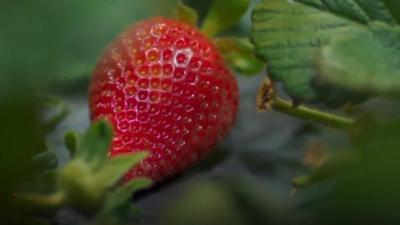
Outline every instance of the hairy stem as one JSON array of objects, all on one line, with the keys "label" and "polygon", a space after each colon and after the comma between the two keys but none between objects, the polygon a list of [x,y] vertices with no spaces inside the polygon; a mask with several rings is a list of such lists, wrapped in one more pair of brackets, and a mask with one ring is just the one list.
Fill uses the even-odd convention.
[{"label": "hairy stem", "polygon": [[344,130],[348,129],[354,124],[354,120],[344,117],[310,108],[302,105],[294,108],[292,103],[284,99],[277,97],[271,102],[271,108],[275,110],[283,113],[293,117],[299,118],[304,120],[321,124],[334,128]]},{"label": "hairy stem", "polygon": [[346,130],[352,127],[354,123],[354,120],[349,118],[344,117],[333,114],[315,109],[307,107],[302,105],[296,106],[290,101],[285,100],[277,96],[274,84],[268,77],[263,82],[259,90],[257,97],[258,111],[265,111],[268,109],[272,109],[288,115],[294,117],[308,121],[317,123],[341,130]]},{"label": "hairy stem", "polygon": [[65,199],[64,200],[64,195],[61,193],[55,193],[53,194],[46,195],[26,194],[22,194],[18,197],[22,200],[41,207],[58,207],[62,205]]}]

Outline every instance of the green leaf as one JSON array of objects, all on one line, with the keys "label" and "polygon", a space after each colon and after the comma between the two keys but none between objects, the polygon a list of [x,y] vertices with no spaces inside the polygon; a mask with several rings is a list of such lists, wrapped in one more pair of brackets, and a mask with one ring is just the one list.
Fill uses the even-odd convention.
[{"label": "green leaf", "polygon": [[380,22],[375,22],[370,25],[370,30],[360,29],[354,28],[350,36],[335,38],[332,43],[321,50],[321,56],[318,62],[319,69],[321,73],[320,79],[326,82],[353,90],[380,95],[391,95],[400,93],[400,32],[400,27],[392,27]]},{"label": "green leaf", "polygon": [[134,215],[138,213],[138,208],[131,204],[131,198],[134,193],[139,190],[150,187],[152,184],[152,180],[145,178],[137,178],[120,187],[110,192],[109,192],[101,208],[95,218],[95,224],[124,224],[127,218]]},{"label": "green leaf", "polygon": [[179,0],[177,4],[177,19],[181,21],[185,22],[193,26],[197,26],[198,20],[198,15],[196,11],[183,3],[181,0]]},{"label": "green leaf", "polygon": [[371,21],[378,20],[384,21],[390,23],[395,23],[395,21],[390,13],[389,9],[385,4],[383,0],[325,0],[294,0],[294,1],[313,8],[319,9],[319,10],[331,13],[339,17],[365,24]]},{"label": "green leaf", "polygon": [[64,139],[64,141],[66,146],[69,151],[71,156],[74,156],[76,152],[79,147],[81,140],[81,134],[75,131],[69,131],[65,134]]},{"label": "green leaf", "polygon": [[341,87],[327,86],[322,86],[313,82],[319,71],[315,67],[317,59],[316,53],[324,46],[329,44],[333,38],[349,36],[357,27],[366,29],[368,23],[374,20],[380,20],[392,24],[396,23],[387,6],[381,1],[367,1],[345,0],[340,1],[330,0],[265,0],[254,9],[252,19],[253,23],[252,28],[251,39],[255,46],[257,57],[268,63],[267,72],[274,81],[282,81],[286,90],[292,97],[301,101],[313,102],[318,101],[342,103],[359,98],[359,95],[355,96],[348,90],[336,91]]},{"label": "green leaf", "polygon": [[316,8],[296,2],[291,2],[284,0],[272,0],[261,3],[253,12],[253,25],[251,37],[256,49],[256,54],[263,60],[268,63],[267,71],[270,77],[276,81],[283,81],[286,90],[290,95],[306,101],[318,100],[318,95],[311,85],[311,80],[316,72],[313,67],[314,61],[314,54],[317,49],[328,42],[331,36],[343,31],[343,27],[353,23],[345,18],[341,18]]},{"label": "green leaf", "polygon": [[118,207],[126,202],[129,202],[132,195],[134,193],[139,190],[144,189],[150,187],[153,183],[150,179],[146,178],[135,178],[135,179],[131,181],[126,184],[121,186],[115,190],[111,192],[110,193],[107,197],[106,204],[105,202],[104,209],[105,211],[109,211]]},{"label": "green leaf", "polygon": [[34,165],[35,170],[37,170],[37,174],[43,173],[56,168],[57,166],[57,158],[54,152],[50,151],[47,151],[40,153],[33,157],[32,161]]},{"label": "green leaf", "polygon": [[213,36],[216,34],[226,30],[239,21],[246,11],[249,5],[249,0],[214,0],[207,14],[202,26],[202,30],[205,34],[209,36]]},{"label": "green leaf", "polygon": [[107,159],[101,166],[95,174],[95,178],[99,185],[111,186],[121,179],[123,175],[127,172],[133,167],[148,156],[148,152],[138,152],[136,153],[132,153],[120,155]]},{"label": "green leaf", "polygon": [[379,20],[391,24],[396,24],[396,20],[395,16],[391,14],[392,9],[391,8],[390,4],[385,3],[387,2],[394,1],[398,2],[397,0],[391,1],[393,0],[366,0],[368,1],[362,0],[357,0],[355,1],[368,17],[367,22]]},{"label": "green leaf", "polygon": [[261,61],[254,56],[254,48],[251,44],[248,39],[242,38],[216,38],[214,41],[220,51],[223,55],[226,61],[233,69],[241,74],[246,75],[254,75],[259,74],[264,67],[265,63]]},{"label": "green leaf", "polygon": [[111,124],[104,120],[99,120],[91,125],[84,135],[83,135],[81,144],[76,153],[76,158],[80,158],[84,161],[88,163],[88,164],[92,169],[96,169],[107,157],[107,151],[108,151],[112,141],[112,137],[113,133]]}]

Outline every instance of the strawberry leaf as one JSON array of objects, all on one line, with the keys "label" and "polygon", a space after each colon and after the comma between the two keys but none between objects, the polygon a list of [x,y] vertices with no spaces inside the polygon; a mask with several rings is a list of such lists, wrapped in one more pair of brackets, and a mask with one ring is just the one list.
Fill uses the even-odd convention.
[{"label": "strawberry leaf", "polygon": [[226,30],[239,21],[246,11],[249,5],[249,0],[214,0],[207,14],[202,26],[202,31],[209,36],[213,36],[216,34]]},{"label": "strawberry leaf", "polygon": [[383,0],[383,1],[387,8],[390,12],[393,18],[396,20],[397,24],[400,24],[400,1],[396,0]]},{"label": "strawberry leaf", "polygon": [[95,178],[98,183],[102,185],[111,186],[121,179],[124,174],[130,169],[142,160],[148,156],[148,152],[138,152],[136,153],[119,155],[108,159],[103,163],[99,169],[95,174]]},{"label": "strawberry leaf", "polygon": [[267,73],[274,80],[283,82],[285,89],[292,97],[298,100],[311,102],[322,101],[326,103],[339,105],[347,101],[358,99],[359,95],[354,93],[339,86],[322,86],[314,81],[319,69],[315,66],[318,58],[316,53],[324,46],[329,44],[336,37],[347,37],[357,29],[367,29],[369,22],[377,19],[393,26],[397,21],[383,0],[375,1],[365,1],[345,0],[341,1],[329,0],[265,0],[254,9],[252,18],[253,24],[251,38],[255,46],[257,56],[268,63]]},{"label": "strawberry leaf", "polygon": [[111,144],[112,138],[112,126],[108,122],[103,120],[99,120],[91,125],[85,134],[83,135],[81,145],[77,148],[76,157],[81,159],[88,163],[88,164],[92,169],[96,169],[107,157],[107,152]]},{"label": "strawberry leaf", "polygon": [[321,56],[318,61],[318,65],[320,69],[320,79],[329,82],[330,84],[337,85],[362,92],[370,93],[378,95],[400,95],[400,81],[399,77],[400,73],[400,55],[398,54],[400,49],[400,27],[392,27],[380,22],[375,22],[370,25],[370,30],[360,29],[353,29],[355,30],[350,37],[334,39],[333,43],[321,49]]}]

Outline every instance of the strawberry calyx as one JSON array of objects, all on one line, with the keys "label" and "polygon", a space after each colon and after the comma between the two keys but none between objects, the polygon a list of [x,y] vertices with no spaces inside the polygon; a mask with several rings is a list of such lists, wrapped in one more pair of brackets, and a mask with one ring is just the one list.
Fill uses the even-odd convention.
[{"label": "strawberry calyx", "polygon": [[[74,150],[72,156],[72,160],[56,172],[56,189],[51,193],[18,193],[16,196],[21,200],[37,206],[48,208],[54,208],[71,207],[82,212],[95,214],[99,212],[105,213],[105,209],[110,212],[120,205],[115,203],[116,201],[122,203],[125,201],[129,202],[131,194],[138,189],[149,187],[152,182],[146,178],[138,178],[121,186],[117,186],[126,172],[128,170],[140,161],[147,157],[148,153],[144,151],[111,158],[106,154],[112,138],[112,129],[110,124],[106,121],[100,120],[92,125],[80,140],[76,136],[66,135],[67,145]],[[118,192],[118,196],[114,195]]]}]

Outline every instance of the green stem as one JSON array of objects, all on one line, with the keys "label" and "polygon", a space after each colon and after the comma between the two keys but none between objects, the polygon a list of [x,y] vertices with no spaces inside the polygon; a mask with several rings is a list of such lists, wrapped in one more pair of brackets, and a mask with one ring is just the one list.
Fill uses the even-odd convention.
[{"label": "green stem", "polygon": [[316,122],[330,127],[342,130],[346,130],[350,128],[354,124],[354,120],[344,117],[332,114],[303,106],[293,107],[292,102],[282,99],[276,96],[271,102],[271,108],[282,113],[295,117],[308,121],[312,122]]},{"label": "green stem", "polygon": [[303,175],[305,176],[302,176],[295,178],[292,180],[292,184],[294,188],[299,188],[307,186],[311,183],[311,177],[307,175]]},{"label": "green stem", "polygon": [[65,199],[63,194],[60,192],[56,193],[47,195],[27,194],[22,194],[19,196],[21,200],[26,201],[37,206],[42,207],[59,207],[63,204]]}]

